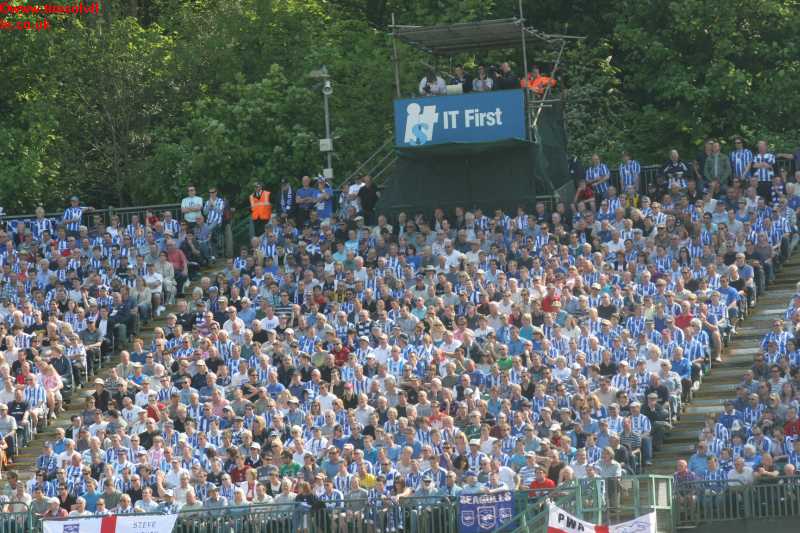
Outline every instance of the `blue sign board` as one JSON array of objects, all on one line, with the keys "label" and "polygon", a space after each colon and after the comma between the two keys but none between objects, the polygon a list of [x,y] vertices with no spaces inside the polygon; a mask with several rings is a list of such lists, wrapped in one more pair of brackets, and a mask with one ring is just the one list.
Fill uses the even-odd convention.
[{"label": "blue sign board", "polygon": [[526,140],[525,99],[523,90],[505,90],[449,96],[427,97],[394,101],[395,123],[395,144],[399,147],[416,147],[436,144],[489,142],[510,139]]},{"label": "blue sign board", "polygon": [[495,493],[481,494],[459,495],[459,533],[481,533],[495,530],[508,521],[514,516],[514,500],[512,491],[504,491]]}]

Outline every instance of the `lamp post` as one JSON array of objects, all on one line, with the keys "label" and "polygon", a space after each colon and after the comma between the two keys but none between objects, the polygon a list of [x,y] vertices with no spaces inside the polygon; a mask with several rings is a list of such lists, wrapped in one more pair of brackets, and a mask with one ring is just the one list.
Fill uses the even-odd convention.
[{"label": "lamp post", "polygon": [[[320,144],[320,149],[326,152],[327,161],[327,165],[323,172],[325,178],[329,180],[333,178],[332,159],[332,153],[333,149],[330,128],[329,99],[333,92],[332,83],[328,78],[324,82],[322,90],[324,109],[325,133],[325,138]],[[324,146],[323,148],[323,141],[326,141]]]},{"label": "lamp post", "polygon": [[326,153],[327,166],[323,170],[323,176],[330,181],[333,177],[332,161],[333,145],[330,128],[330,122],[329,99],[333,92],[332,82],[325,65],[320,68],[314,70],[307,75],[313,79],[321,80],[322,84],[322,90],[324,111],[325,131],[325,138],[319,141],[320,152]]}]

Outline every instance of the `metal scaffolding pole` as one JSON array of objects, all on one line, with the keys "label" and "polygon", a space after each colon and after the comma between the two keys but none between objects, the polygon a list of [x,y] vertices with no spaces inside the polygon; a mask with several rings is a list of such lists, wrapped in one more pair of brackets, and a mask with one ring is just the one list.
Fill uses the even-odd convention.
[{"label": "metal scaffolding pole", "polygon": [[[532,126],[534,130],[537,127],[539,118],[545,103],[548,99],[551,89],[550,83],[548,84],[542,97],[539,101],[539,104]],[[554,65],[552,70],[556,71],[558,68],[562,54],[566,44],[565,40],[561,40],[561,46]]]},{"label": "metal scaffolding pole", "polygon": [[523,13],[523,9],[522,0],[519,0],[519,21],[521,37],[522,51],[524,70],[524,78],[527,82],[528,74],[528,65],[526,45],[526,36],[525,19]]},{"label": "metal scaffolding pole", "polygon": [[401,97],[400,83],[399,60],[397,44],[396,32],[395,19],[395,15],[393,12],[391,16],[392,26],[392,40],[393,56],[394,72],[396,92],[396,97],[399,98]]}]

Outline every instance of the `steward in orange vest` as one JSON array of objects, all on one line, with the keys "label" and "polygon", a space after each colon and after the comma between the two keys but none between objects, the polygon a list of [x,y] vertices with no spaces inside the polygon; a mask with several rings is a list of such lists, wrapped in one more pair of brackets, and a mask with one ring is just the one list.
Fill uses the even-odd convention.
[{"label": "steward in orange vest", "polygon": [[[542,75],[537,67],[533,67],[532,72],[529,73],[527,79],[523,79],[521,83],[522,88],[527,88],[540,96],[544,94],[548,86],[554,88],[558,82],[552,77]],[[555,74],[555,69],[552,73]]]},{"label": "steward in orange vest", "polygon": [[[251,211],[251,217],[254,225],[258,224],[263,230],[263,226],[270,220],[272,213],[272,207],[270,201],[270,192],[262,189],[262,183],[256,183],[255,188],[255,192],[249,196]],[[259,235],[264,231],[260,231],[256,228],[257,235]]]}]

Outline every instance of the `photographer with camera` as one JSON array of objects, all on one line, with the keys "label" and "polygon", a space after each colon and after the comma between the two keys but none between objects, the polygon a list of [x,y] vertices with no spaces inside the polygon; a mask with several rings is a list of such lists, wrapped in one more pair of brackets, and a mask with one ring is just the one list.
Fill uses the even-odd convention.
[{"label": "photographer with camera", "polygon": [[419,93],[423,96],[433,96],[446,95],[447,91],[445,82],[442,77],[438,76],[434,70],[430,70],[421,80],[419,84]]}]

